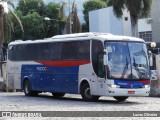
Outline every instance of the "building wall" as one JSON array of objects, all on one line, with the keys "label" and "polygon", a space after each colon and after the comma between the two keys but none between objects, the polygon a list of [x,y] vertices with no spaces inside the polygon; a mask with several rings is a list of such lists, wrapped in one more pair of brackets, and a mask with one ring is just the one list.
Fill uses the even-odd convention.
[{"label": "building wall", "polygon": [[139,19],[138,22],[138,29],[139,37],[143,39],[148,42],[151,42],[152,40],[152,29],[151,24],[152,26],[152,22],[151,18],[147,18],[143,19]]},{"label": "building wall", "polygon": [[138,22],[138,32],[143,32],[152,31],[151,24],[151,18],[147,18],[143,19],[139,19]]},{"label": "building wall", "polygon": [[[130,17],[128,12],[126,11],[128,10],[124,11],[124,16],[123,14],[122,18],[118,18],[114,15],[113,8],[111,7],[107,7],[109,8],[105,8],[97,10],[96,10],[89,12],[89,24],[90,32],[101,32],[110,33],[118,35],[124,35],[131,36],[131,30]],[[126,17],[127,19],[127,20],[125,19]]]},{"label": "building wall", "polygon": [[152,40],[156,42],[160,42],[160,11],[159,13],[160,9],[160,0],[152,0],[151,14],[152,22]]}]

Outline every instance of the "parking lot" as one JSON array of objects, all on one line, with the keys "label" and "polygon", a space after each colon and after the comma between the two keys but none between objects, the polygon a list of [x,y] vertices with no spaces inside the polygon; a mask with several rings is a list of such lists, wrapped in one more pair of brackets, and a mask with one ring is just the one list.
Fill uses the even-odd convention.
[{"label": "parking lot", "polygon": [[[75,95],[67,94],[62,98],[55,98],[49,93],[45,93],[41,94],[37,97],[28,97],[24,96],[24,93],[22,92],[4,93],[2,91],[0,94],[0,111],[160,111],[160,98],[156,97],[131,97],[126,100],[128,101],[122,102],[118,102],[114,99],[111,97],[101,97],[99,101],[97,102],[84,102],[81,97],[80,95]],[[147,118],[145,119],[149,119],[151,118]],[[155,118],[153,119],[157,119],[159,118]]]}]

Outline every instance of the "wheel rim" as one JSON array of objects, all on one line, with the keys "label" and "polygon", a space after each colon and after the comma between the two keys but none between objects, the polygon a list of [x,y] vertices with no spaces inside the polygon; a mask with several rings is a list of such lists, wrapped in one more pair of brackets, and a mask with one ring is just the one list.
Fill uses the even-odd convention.
[{"label": "wheel rim", "polygon": [[87,98],[91,98],[90,89],[91,88],[86,88],[84,92],[84,93]]}]

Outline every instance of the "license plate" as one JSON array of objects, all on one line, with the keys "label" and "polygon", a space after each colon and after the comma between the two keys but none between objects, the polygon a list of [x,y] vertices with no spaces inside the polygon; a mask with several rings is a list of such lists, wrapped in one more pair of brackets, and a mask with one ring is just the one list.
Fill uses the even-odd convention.
[{"label": "license plate", "polygon": [[128,94],[135,94],[135,91],[128,91]]}]

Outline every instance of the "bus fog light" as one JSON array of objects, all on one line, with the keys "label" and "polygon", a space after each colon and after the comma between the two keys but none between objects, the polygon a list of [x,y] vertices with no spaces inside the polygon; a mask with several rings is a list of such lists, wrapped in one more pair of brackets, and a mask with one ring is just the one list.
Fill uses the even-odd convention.
[{"label": "bus fog light", "polygon": [[120,86],[112,84],[108,84],[109,87],[114,88],[120,88]]},{"label": "bus fog light", "polygon": [[143,88],[150,88],[150,85],[144,85]]}]

